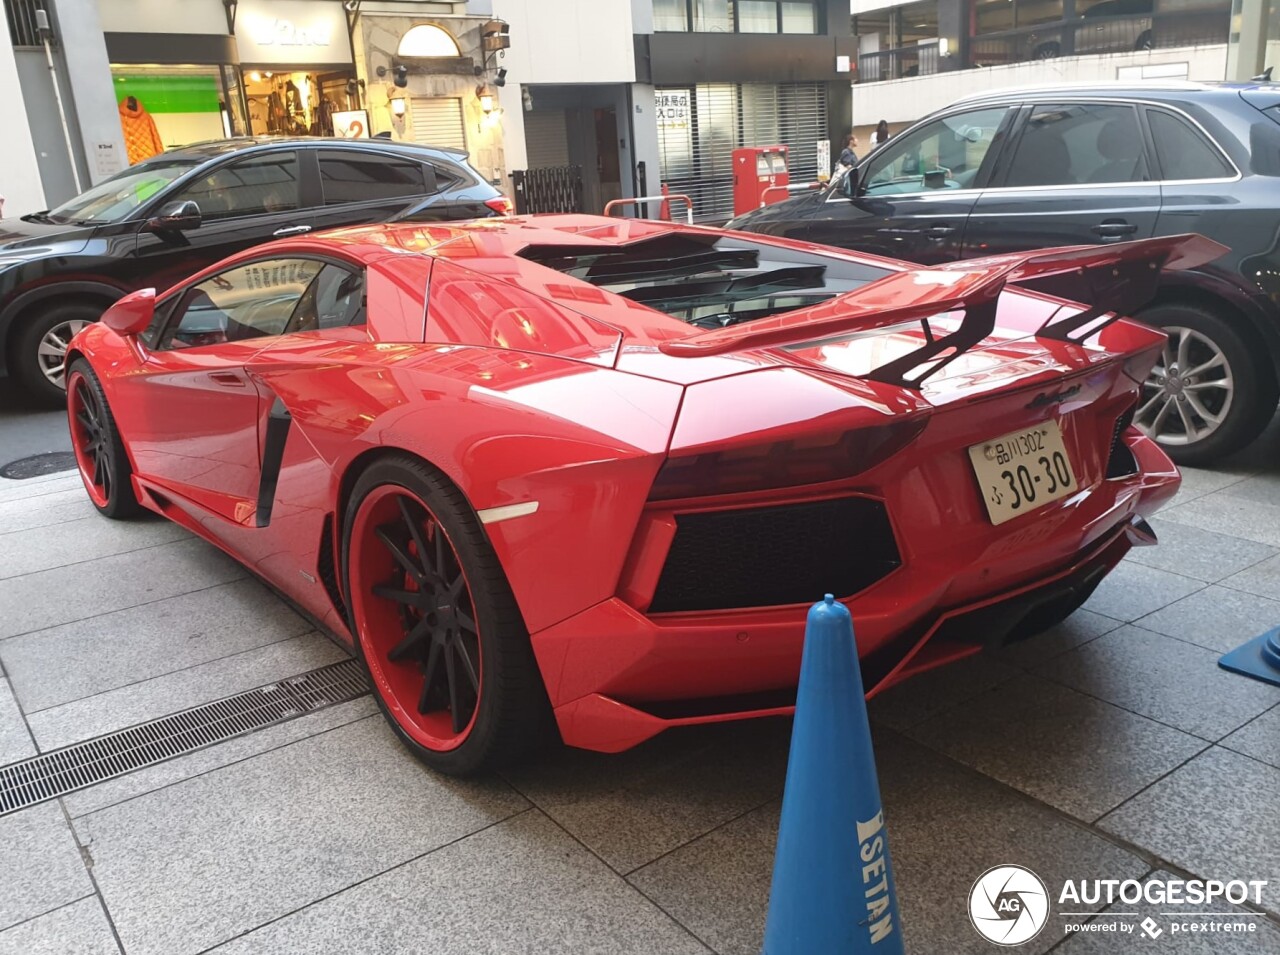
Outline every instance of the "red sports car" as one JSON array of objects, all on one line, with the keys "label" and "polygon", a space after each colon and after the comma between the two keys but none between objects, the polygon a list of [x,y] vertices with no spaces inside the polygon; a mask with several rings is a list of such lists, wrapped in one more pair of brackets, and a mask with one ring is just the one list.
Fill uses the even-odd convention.
[{"label": "red sports car", "polygon": [[[271,243],[233,257],[162,294],[134,292],[74,339],[68,358],[69,420],[80,469],[93,504],[110,518],[153,509],[223,548],[357,651],[392,727],[425,762],[446,772],[467,773],[519,756],[556,728],[565,744],[621,751],[671,726],[788,713],[794,702],[806,606],[830,591],[850,606],[870,692],[993,643],[1033,635],[1070,614],[1132,545],[1155,542],[1145,519],[1175,492],[1180,476],[1159,448],[1130,425],[1143,381],[1166,347],[1165,336],[1123,318],[1154,292],[1161,269],[1193,268],[1223,249],[1197,235],[1021,254],[922,268],[793,241],[647,221],[558,216],[422,226],[377,226]],[[1067,275],[1082,305],[1006,284]]]}]

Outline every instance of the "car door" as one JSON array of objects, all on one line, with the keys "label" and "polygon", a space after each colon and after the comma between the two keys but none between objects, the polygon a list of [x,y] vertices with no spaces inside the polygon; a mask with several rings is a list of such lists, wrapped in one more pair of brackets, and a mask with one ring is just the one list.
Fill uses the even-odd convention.
[{"label": "car door", "polygon": [[408,157],[369,149],[335,146],[321,148],[315,151],[318,162],[322,204],[315,212],[315,226],[319,229],[390,221],[438,196],[435,167]]},{"label": "car door", "polygon": [[1237,182],[1242,176],[1224,151],[1200,125],[1181,112],[1164,107],[1148,106],[1144,110],[1160,173],[1162,203],[1156,233],[1162,235],[1196,232],[1221,240],[1232,235],[1232,222],[1238,231],[1241,223],[1240,210],[1247,203],[1239,201]]},{"label": "car door", "polygon": [[287,330],[294,311],[325,263],[304,257],[274,257],[237,265],[176,293],[157,313],[162,316],[142,337],[145,354],[137,373],[117,378],[122,401],[142,410],[131,418],[129,441],[137,472],[219,516],[236,523],[253,524],[260,483],[260,427],[266,412],[266,399],[247,370],[248,363]]},{"label": "car door", "polygon": [[897,138],[865,160],[857,169],[857,187],[853,198],[837,184],[803,231],[803,237],[816,242],[927,264],[949,261],[959,257],[967,220],[1005,139],[1014,109],[1003,104],[955,112],[933,120]]},{"label": "car door", "polygon": [[1024,117],[990,183],[971,213],[963,244],[964,258],[1058,246],[1117,242],[1151,237],[1160,212],[1161,193],[1135,105],[1113,102],[1039,103],[1024,109]]},{"label": "car door", "polygon": [[218,165],[167,195],[162,204],[193,200],[201,212],[200,226],[180,231],[143,227],[138,235],[136,255],[150,283],[162,290],[232,254],[274,238],[307,233],[313,228],[311,205],[318,203],[317,190],[306,186],[298,149],[280,149],[254,154]]}]

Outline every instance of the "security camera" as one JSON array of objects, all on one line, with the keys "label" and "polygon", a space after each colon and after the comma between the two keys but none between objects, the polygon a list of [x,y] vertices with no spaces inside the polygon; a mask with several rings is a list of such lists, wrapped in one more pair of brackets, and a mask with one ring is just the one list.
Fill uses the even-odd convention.
[{"label": "security camera", "polygon": [[497,72],[494,82],[494,85],[498,87],[504,87],[506,84],[506,76],[508,71],[504,68],[500,68]]}]

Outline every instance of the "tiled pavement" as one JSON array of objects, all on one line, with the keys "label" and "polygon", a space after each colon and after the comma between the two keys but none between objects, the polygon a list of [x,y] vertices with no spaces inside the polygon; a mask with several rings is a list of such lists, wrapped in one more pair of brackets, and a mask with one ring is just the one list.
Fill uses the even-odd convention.
[{"label": "tiled pavement", "polygon": [[[405,755],[365,696],[0,818],[0,955],[161,955],[271,953],[758,955],[790,728],[784,721],[713,727],[666,735],[620,757],[564,751],[503,777],[465,783],[434,776]],[[1165,936],[1148,950],[1183,955],[1280,953],[1280,689],[1227,674],[1215,666],[1220,653],[1280,622],[1280,427],[1278,420],[1263,441],[1224,468],[1187,472],[1182,493],[1154,524],[1163,544],[1135,552],[1072,619],[1052,633],[917,679],[873,702],[877,752],[909,951],[916,955],[992,953],[969,925],[964,902],[975,876],[995,863],[1024,863],[1053,886],[1065,879],[1189,876],[1270,880],[1256,933],[1242,937]],[[0,765],[333,662],[342,653],[224,556],[162,521],[116,525],[93,515],[74,476],[57,475],[0,486]],[[1103,935],[1063,936],[1059,918],[1020,951],[1091,955],[1149,947]]]}]

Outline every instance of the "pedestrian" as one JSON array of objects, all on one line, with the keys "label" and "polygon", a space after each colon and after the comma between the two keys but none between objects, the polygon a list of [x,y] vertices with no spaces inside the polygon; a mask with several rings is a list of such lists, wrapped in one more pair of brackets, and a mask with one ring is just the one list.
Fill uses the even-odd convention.
[{"label": "pedestrian", "polygon": [[848,137],[846,146],[840,155],[838,162],[841,166],[851,167],[857,164],[858,158],[854,149],[858,144],[858,140],[855,134],[851,132]]},{"label": "pedestrian", "polygon": [[875,131],[872,136],[872,142],[873,146],[878,146],[883,144],[890,138],[890,134],[887,122],[883,119],[878,123]]}]

